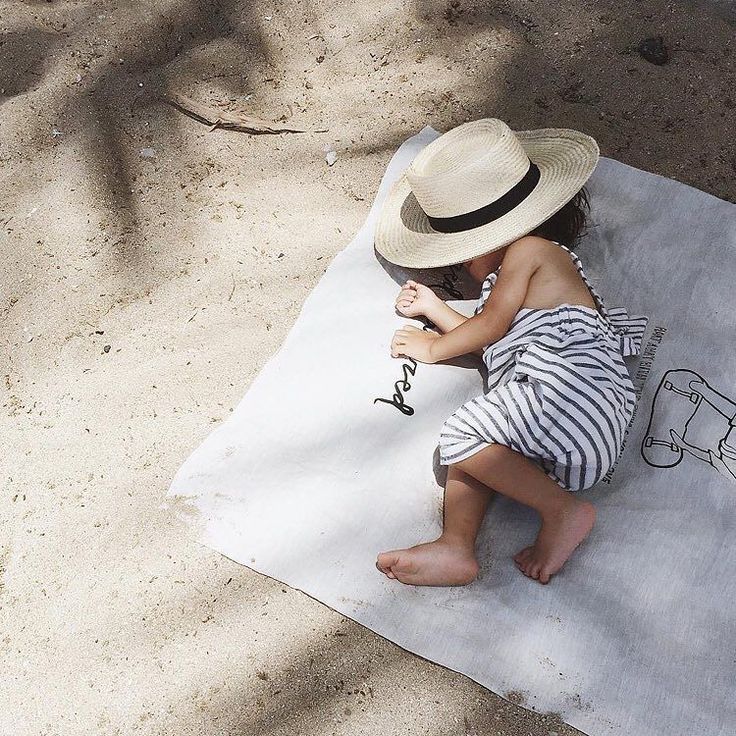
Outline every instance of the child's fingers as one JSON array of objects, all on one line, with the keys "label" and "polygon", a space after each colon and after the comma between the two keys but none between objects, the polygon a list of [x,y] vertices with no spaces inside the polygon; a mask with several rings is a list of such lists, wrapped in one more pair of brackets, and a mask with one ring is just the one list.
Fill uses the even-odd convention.
[{"label": "child's fingers", "polygon": [[406,303],[411,304],[415,299],[417,295],[409,294],[403,294],[403,293],[398,296],[396,300],[396,304],[402,303]]},{"label": "child's fingers", "polygon": [[391,343],[390,347],[391,357],[397,357],[402,354],[401,349],[404,344],[404,341],[399,342],[394,338]]}]

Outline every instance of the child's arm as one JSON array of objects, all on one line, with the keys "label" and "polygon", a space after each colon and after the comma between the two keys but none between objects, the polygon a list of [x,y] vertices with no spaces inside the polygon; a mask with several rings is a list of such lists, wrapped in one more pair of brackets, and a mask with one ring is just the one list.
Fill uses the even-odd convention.
[{"label": "child's arm", "polygon": [[[396,308],[401,314],[412,317],[423,316],[430,320],[441,333],[449,332],[467,320],[469,318],[452,308],[428,287],[415,281],[409,280],[404,285],[396,301]],[[476,350],[475,354],[482,356],[483,350]]]},{"label": "child's arm", "polygon": [[[448,333],[467,321],[470,318],[458,312],[452,308],[445,302],[440,300],[438,305],[435,306],[434,310],[426,314],[427,318],[444,334]],[[482,357],[484,350],[482,348],[469,352]]]},{"label": "child's arm", "polygon": [[446,333],[454,329],[466,321],[469,318],[458,312],[449,306],[445,301],[438,299],[437,303],[432,305],[432,307],[426,311],[425,315],[438,329],[441,333]]},{"label": "child's arm", "polygon": [[396,309],[403,315],[409,317],[426,317],[443,333],[453,329],[464,321],[466,317],[451,308],[427,286],[409,279],[403,286],[396,300]]},{"label": "child's arm", "polygon": [[517,240],[517,244],[510,246],[505,255],[500,273],[488,299],[479,313],[460,324],[446,334],[435,339],[429,345],[429,355],[433,362],[445,360],[481,349],[502,338],[507,332],[512,321],[524,303],[531,278],[539,266],[535,249],[524,247],[524,243]]}]

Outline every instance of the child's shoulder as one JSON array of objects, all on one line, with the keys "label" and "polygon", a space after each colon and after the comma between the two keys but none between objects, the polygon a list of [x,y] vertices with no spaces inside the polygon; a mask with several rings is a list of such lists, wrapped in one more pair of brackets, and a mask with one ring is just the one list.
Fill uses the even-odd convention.
[{"label": "child's shoulder", "polygon": [[531,235],[526,235],[513,242],[508,246],[503,258],[503,262],[523,261],[528,263],[540,259],[549,257],[550,253],[556,253],[561,250],[558,244],[541,236]]}]

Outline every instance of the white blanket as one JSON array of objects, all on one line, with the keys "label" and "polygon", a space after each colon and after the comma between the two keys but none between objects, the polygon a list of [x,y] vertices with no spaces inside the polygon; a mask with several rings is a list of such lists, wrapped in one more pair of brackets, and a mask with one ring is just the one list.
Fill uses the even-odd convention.
[{"label": "white blanket", "polygon": [[498,498],[491,506],[478,543],[481,574],[471,586],[456,588],[415,588],[388,579],[373,567],[378,552],[434,539],[440,533],[444,469],[437,464],[437,440],[441,424],[457,406],[484,390],[479,360],[457,360],[455,365],[427,365],[390,357],[389,343],[395,329],[408,321],[392,309],[399,285],[409,276],[433,285],[442,297],[464,299],[453,305],[470,315],[476,298],[455,267],[415,273],[382,262],[373,249],[372,234],[379,208],[390,184],[437,133],[427,127],[394,154],[365,225],[324,274],[278,353],[267,363],[229,419],[216,429],[181,467],[169,491],[172,508],[187,507],[203,543],[237,561],[299,589],[411,651],[455,670],[533,710],[559,712],[566,722],[589,734],[629,736],[736,733],[734,686],[736,646],[736,469],[734,312],[736,206],[682,184],[602,157],[590,182],[593,228],[577,251],[605,303],[650,317],[641,357],[629,365],[641,397],[620,462],[606,480],[584,495],[598,506],[598,522],[591,536],[547,587],[523,577],[510,557],[534,538],[538,523],[532,511]]}]

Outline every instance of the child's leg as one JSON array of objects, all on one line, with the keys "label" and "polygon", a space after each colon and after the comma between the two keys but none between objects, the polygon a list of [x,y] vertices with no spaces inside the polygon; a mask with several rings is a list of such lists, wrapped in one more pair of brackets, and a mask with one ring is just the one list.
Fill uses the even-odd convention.
[{"label": "child's leg", "polygon": [[542,517],[542,525],[534,545],[519,552],[514,558],[517,565],[526,575],[545,583],[560,569],[575,549],[588,535],[595,521],[595,509],[589,502],[579,500],[552,480],[541,468],[528,458],[502,445],[491,445],[455,465],[483,484],[491,486],[500,493],[535,509]]},{"label": "child's leg", "polygon": [[475,541],[492,494],[491,490],[456,466],[449,466],[445,491],[443,533],[437,540],[409,548],[385,552],[378,555],[376,566],[389,577],[414,585],[462,585],[470,582],[477,576],[478,566],[474,551]]}]

